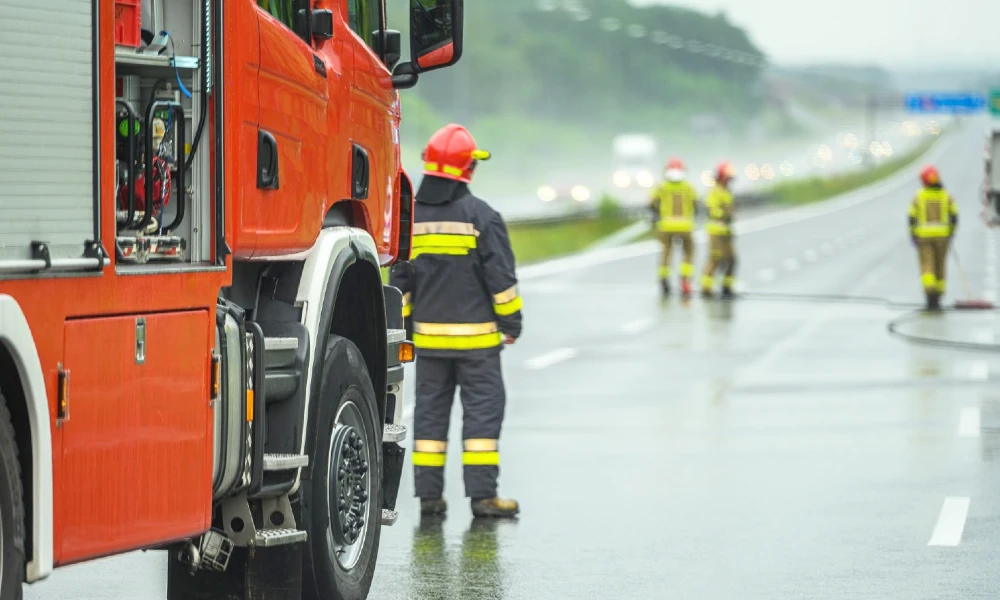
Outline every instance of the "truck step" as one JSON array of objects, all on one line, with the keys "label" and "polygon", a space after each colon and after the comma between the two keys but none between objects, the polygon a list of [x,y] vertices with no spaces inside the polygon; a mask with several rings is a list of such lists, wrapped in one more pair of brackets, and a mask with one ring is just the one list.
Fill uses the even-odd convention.
[{"label": "truck step", "polygon": [[387,329],[387,343],[391,344],[400,342],[405,341],[406,337],[406,329]]},{"label": "truck step", "polygon": [[307,540],[307,532],[290,529],[267,529],[258,531],[254,539],[255,545],[259,547],[271,547],[299,543]]},{"label": "truck step", "polygon": [[381,521],[382,525],[387,526],[391,526],[395,524],[398,518],[398,511],[383,508],[381,511]]},{"label": "truck step", "polygon": [[402,425],[390,424],[383,424],[383,443],[397,443],[406,439],[407,431],[406,427]]},{"label": "truck step", "polygon": [[307,455],[292,454],[265,454],[263,466],[264,471],[285,471],[308,466],[309,458]]},{"label": "truck step", "polygon": [[298,349],[299,343],[298,339],[293,337],[265,337],[265,362],[266,368],[271,369],[289,366],[294,363],[295,358],[295,354]]}]

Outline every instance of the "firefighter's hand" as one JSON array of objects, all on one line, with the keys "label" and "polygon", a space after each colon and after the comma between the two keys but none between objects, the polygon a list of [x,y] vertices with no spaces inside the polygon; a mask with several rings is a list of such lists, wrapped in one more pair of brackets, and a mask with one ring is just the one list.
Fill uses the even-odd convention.
[{"label": "firefighter's hand", "polygon": [[509,334],[504,334],[504,339],[503,341],[504,345],[512,345],[516,342],[516,338],[514,337]]}]

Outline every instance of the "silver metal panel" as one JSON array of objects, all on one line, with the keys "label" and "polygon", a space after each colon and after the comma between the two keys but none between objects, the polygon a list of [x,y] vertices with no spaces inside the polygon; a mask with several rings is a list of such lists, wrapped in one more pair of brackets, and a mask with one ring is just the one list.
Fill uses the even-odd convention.
[{"label": "silver metal panel", "polygon": [[47,241],[52,259],[80,258],[86,241],[94,238],[94,149],[92,0],[0,0],[0,107],[0,214],[0,261],[31,259],[30,242]]}]

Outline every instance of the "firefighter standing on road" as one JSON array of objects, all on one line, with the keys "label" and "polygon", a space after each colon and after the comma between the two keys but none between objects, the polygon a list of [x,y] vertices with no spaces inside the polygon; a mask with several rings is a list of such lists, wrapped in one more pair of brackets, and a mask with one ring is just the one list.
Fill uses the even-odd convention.
[{"label": "firefighter standing on road", "polygon": [[518,293],[514,257],[504,221],[498,213],[470,192],[468,185],[478,162],[489,158],[489,153],[478,149],[471,134],[463,127],[451,124],[434,133],[424,152],[425,176],[416,196],[411,260],[392,269],[391,283],[404,293],[404,314],[417,350],[413,461],[415,474],[415,495],[420,498],[422,515],[444,514],[448,508],[442,496],[450,415],[456,387],[460,389],[463,412],[463,457],[465,492],[471,498],[473,514],[478,517],[512,517],[520,511],[517,501],[498,498],[499,452],[498,443],[505,407],[505,391],[499,355],[504,344],[512,344],[521,334],[521,299]]},{"label": "firefighter standing on road", "polygon": [[680,268],[682,294],[686,297],[691,293],[690,279],[694,273],[693,257],[694,249],[693,237],[695,205],[698,196],[693,186],[685,180],[685,170],[683,162],[677,158],[672,158],[666,165],[665,180],[653,193],[651,200],[651,207],[656,223],[658,236],[663,246],[663,251],[659,270],[659,274],[663,295],[669,295],[670,289],[673,245],[680,243],[682,250],[682,260]]},{"label": "firefighter standing on road", "polygon": [[717,270],[723,270],[722,297],[732,298],[737,259],[735,253],[731,226],[734,214],[734,198],[728,187],[735,176],[735,170],[730,163],[724,162],[718,166],[714,186],[708,193],[705,200],[708,216],[706,230],[709,235],[709,254],[702,278],[702,292],[705,297],[710,297],[714,294],[715,276]]},{"label": "firefighter standing on road", "polygon": [[912,238],[918,250],[921,272],[921,280],[926,296],[928,310],[936,310],[940,308],[940,299],[946,289],[946,260],[949,244],[958,222],[958,209],[950,194],[944,190],[938,170],[932,166],[927,166],[921,172],[921,180],[924,187],[912,201],[909,211],[909,224]]}]

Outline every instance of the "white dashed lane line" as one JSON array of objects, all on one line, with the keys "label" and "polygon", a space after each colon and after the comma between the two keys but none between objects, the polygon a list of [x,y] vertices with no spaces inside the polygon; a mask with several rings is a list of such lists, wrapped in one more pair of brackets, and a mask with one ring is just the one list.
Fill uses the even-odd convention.
[{"label": "white dashed lane line", "polygon": [[937,522],[927,546],[935,546],[954,547],[960,544],[964,530],[970,503],[970,497],[945,497]]},{"label": "white dashed lane line", "polygon": [[980,411],[978,407],[966,407],[961,409],[959,423],[959,437],[966,438],[975,438],[980,436]]},{"label": "white dashed lane line", "polygon": [[578,355],[578,351],[573,348],[561,348],[539,356],[525,362],[525,366],[529,369],[538,370],[550,367],[565,361],[570,360]]},{"label": "white dashed lane line", "polygon": [[626,334],[637,334],[647,329],[653,325],[654,320],[650,318],[641,319],[627,323],[621,327],[621,331]]}]

